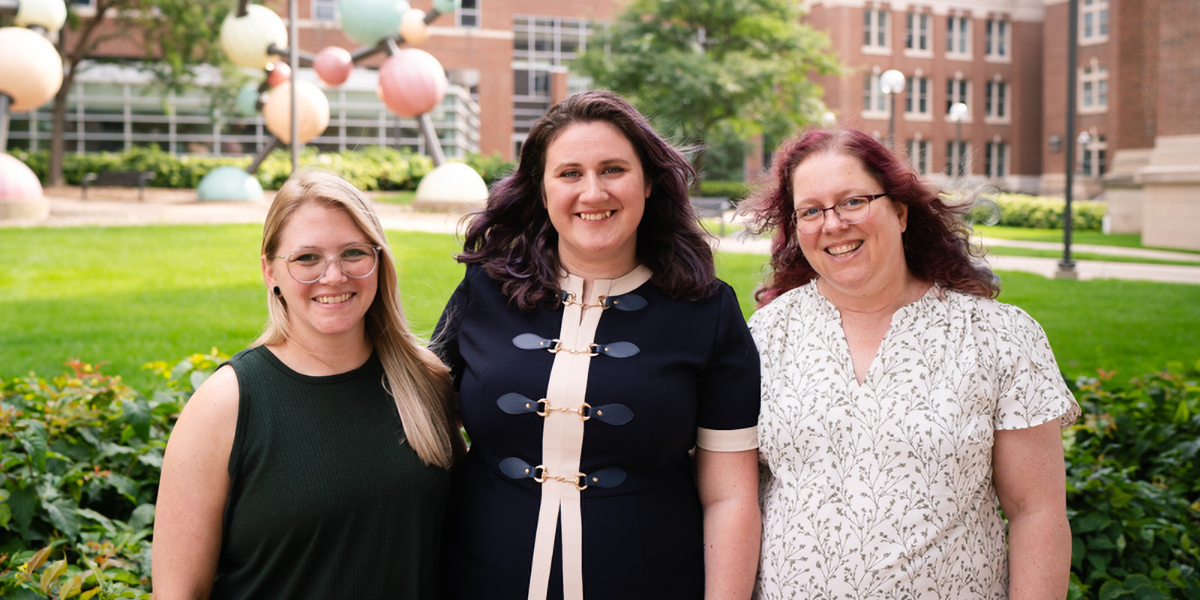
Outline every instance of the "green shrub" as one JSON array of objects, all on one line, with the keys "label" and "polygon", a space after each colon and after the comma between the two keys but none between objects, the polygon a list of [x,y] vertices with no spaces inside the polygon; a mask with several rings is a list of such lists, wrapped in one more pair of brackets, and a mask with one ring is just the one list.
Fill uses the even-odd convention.
[{"label": "green shrub", "polygon": [[138,394],[115,377],[103,375],[94,366],[70,361],[71,373],[49,381],[33,376],[0,382],[0,455],[4,476],[0,507],[0,597],[41,598],[149,598],[151,528],[165,440],[183,404],[198,383],[224,358],[214,350],[212,355],[195,355],[170,368],[164,363],[149,365],[165,377],[164,387],[149,397]]},{"label": "green shrub", "polygon": [[1071,598],[1107,600],[1128,594],[1129,598],[1200,599],[1200,388],[1196,383],[1200,363],[1189,369],[1178,368],[1133,379],[1124,389],[1108,383],[1109,374],[1080,382],[1078,395],[1085,416],[1067,433],[1067,496],[1073,536]]},{"label": "green shrub", "polygon": [[[1001,194],[993,198],[1000,209],[1000,219],[997,225],[1041,229],[1062,229],[1064,221],[1065,200],[1061,198],[1039,197],[1020,194]],[[1106,203],[1099,201],[1072,201],[1072,228],[1083,230],[1088,229],[1099,230],[1106,210]]]},{"label": "green shrub", "polygon": [[749,193],[749,189],[746,183],[737,181],[702,180],[699,185],[698,191],[698,195],[704,197],[724,197],[729,199],[735,204],[746,197]]}]

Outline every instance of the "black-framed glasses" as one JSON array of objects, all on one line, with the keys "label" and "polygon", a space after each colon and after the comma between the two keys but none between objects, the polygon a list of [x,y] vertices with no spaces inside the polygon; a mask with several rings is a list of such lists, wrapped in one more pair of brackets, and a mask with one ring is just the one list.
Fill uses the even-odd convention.
[{"label": "black-framed glasses", "polygon": [[797,208],[794,213],[793,217],[797,230],[803,234],[811,234],[820,231],[824,225],[826,211],[833,211],[841,222],[848,225],[860,223],[869,217],[871,202],[888,195],[885,193],[871,195],[861,195],[848,197],[827,208],[812,206]]},{"label": "black-framed glasses", "polygon": [[302,284],[311,284],[322,278],[327,271],[330,261],[336,261],[343,274],[350,278],[361,279],[370,276],[377,266],[380,246],[366,244],[351,244],[341,249],[337,254],[327,256],[316,248],[301,248],[285,256],[275,256],[286,261],[287,269],[292,278]]}]

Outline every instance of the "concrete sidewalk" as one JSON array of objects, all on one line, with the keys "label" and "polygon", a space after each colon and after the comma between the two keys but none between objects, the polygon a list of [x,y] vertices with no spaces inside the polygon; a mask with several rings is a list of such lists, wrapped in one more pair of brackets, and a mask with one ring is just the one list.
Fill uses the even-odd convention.
[{"label": "concrete sidewalk", "polygon": [[[233,223],[262,224],[273,192],[267,192],[263,202],[201,202],[196,200],[194,190],[147,190],[145,202],[136,201],[136,190],[97,189],[88,191],[94,199],[82,200],[78,188],[64,187],[45,190],[50,212],[46,218],[0,220],[0,227],[132,226],[154,224],[212,224]],[[1123,279],[1183,283],[1200,285],[1200,267],[1086,260],[1076,260],[1076,270],[1080,279]],[[462,214],[413,211],[410,207],[377,202],[377,210],[385,229],[455,234],[462,234]],[[1024,271],[1052,278],[1057,271],[1059,259],[990,255],[987,260],[992,269]],[[1200,255],[1187,253],[1088,245],[1072,245],[1073,251],[1166,260],[1200,261]],[[732,236],[718,239],[714,245],[721,251],[768,255],[770,250],[767,239]],[[984,246],[1008,246],[1061,251],[1062,244],[991,239],[984,239]]]}]

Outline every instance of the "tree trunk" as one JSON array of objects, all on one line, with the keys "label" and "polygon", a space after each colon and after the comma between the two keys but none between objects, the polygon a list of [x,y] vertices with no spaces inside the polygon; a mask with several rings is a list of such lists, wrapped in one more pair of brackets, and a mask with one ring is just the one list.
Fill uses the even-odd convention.
[{"label": "tree trunk", "polygon": [[[66,104],[70,86],[68,77],[64,75],[64,83],[56,95],[52,112],[52,134],[50,142],[50,153],[47,174],[47,186],[59,186],[64,184],[63,169],[65,122]],[[74,69],[70,69],[69,76],[73,80]]]}]

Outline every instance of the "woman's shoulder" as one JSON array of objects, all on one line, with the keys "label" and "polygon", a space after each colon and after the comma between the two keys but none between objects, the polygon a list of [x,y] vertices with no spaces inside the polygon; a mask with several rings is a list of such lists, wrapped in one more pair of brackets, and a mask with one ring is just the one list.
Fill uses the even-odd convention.
[{"label": "woman's shoulder", "polygon": [[761,326],[774,323],[787,318],[798,313],[811,314],[813,310],[818,310],[824,300],[816,291],[816,279],[806,284],[784,292],[759,309],[751,316],[750,321],[752,328],[757,324]]},{"label": "woman's shoulder", "polygon": [[969,313],[974,321],[994,324],[1006,328],[1022,325],[1037,325],[1036,321],[1021,307],[991,298],[950,290],[944,290],[942,295],[952,310]]}]

